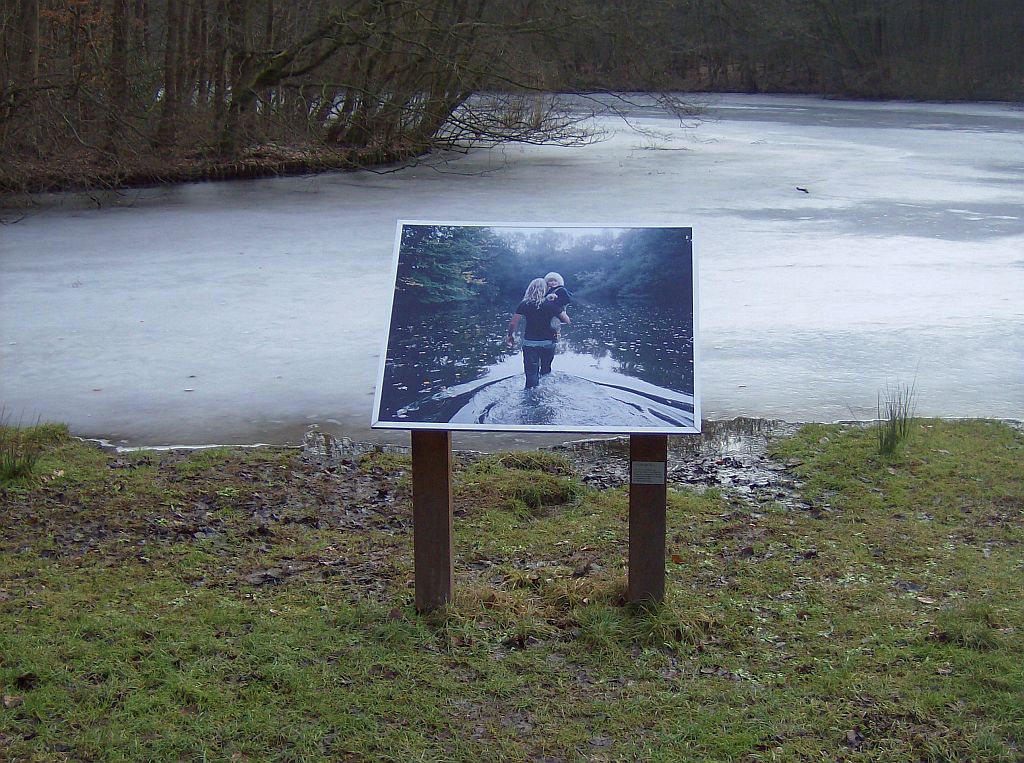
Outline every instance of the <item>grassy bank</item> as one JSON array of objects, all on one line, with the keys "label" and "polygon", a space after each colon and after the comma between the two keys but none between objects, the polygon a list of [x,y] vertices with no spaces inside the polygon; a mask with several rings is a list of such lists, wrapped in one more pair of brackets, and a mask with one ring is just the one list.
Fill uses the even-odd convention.
[{"label": "grassy bank", "polygon": [[796,503],[755,502],[727,492],[670,490],[668,596],[662,608],[637,612],[623,606],[627,493],[586,488],[557,454],[519,454],[461,463],[456,476],[457,603],[445,612],[421,618],[413,613],[408,461],[380,452],[329,470],[286,449],[107,454],[47,429],[34,477],[7,480],[0,489],[0,758],[15,760],[425,760],[1020,761],[1024,741],[1024,436],[998,423],[915,421],[909,442],[896,456],[881,458],[871,431],[814,425],[775,445],[776,456],[800,476],[803,494]]}]

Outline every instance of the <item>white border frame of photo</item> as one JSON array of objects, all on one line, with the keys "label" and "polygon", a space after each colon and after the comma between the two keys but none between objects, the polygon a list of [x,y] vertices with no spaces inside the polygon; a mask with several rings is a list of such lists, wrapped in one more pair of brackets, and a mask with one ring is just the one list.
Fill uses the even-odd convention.
[{"label": "white border frame of photo", "polygon": [[[391,290],[386,331],[381,349],[372,409],[370,427],[376,429],[416,430],[551,434],[557,433],[624,434],[663,434],[668,435],[699,434],[701,430],[699,339],[699,266],[692,226],[671,224],[646,224],[499,222],[401,219],[397,220],[391,274]],[[484,228],[534,228],[539,230],[576,228],[591,229],[638,229],[649,228],[668,229],[689,228],[691,232],[693,359],[693,426],[616,426],[562,425],[476,424],[444,422],[393,421],[380,419],[380,411],[388,352],[391,341],[391,326],[395,304],[403,227],[424,225]]]}]

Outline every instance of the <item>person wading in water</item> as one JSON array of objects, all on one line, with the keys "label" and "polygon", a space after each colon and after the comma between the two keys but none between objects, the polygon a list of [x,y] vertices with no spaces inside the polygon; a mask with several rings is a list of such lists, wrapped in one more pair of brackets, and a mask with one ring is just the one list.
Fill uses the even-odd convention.
[{"label": "person wading in water", "polygon": [[538,386],[540,375],[550,373],[557,340],[557,330],[552,328],[552,319],[556,318],[561,324],[569,324],[570,321],[559,302],[546,300],[547,285],[544,278],[537,278],[530,282],[522,301],[511,317],[506,338],[506,342],[510,347],[514,347],[514,335],[521,321],[525,320],[522,345],[526,390]]}]

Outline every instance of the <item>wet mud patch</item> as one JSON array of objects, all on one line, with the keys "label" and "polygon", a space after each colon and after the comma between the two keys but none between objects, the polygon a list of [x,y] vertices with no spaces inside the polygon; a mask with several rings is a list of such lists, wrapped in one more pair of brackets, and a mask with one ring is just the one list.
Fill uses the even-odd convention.
[{"label": "wet mud patch", "polygon": [[272,586],[299,579],[331,579],[364,595],[384,596],[386,587],[404,586],[403,560],[411,544],[411,501],[405,463],[381,452],[325,460],[315,449],[238,449],[150,451],[112,454],[75,444],[75,462],[30,488],[2,491],[5,533],[0,545],[2,553],[107,567],[138,563],[148,567],[174,565],[182,549],[193,549],[205,559],[195,574],[185,575],[192,587]]},{"label": "wet mud patch", "polygon": [[[777,439],[796,433],[799,425],[774,420],[738,418],[724,421],[704,421],[701,435],[682,435],[669,438],[668,477],[670,487],[686,488],[700,492],[713,488],[724,490],[754,504],[776,501],[791,506],[806,506],[799,494],[803,484],[790,471],[797,463],[784,463],[772,459],[768,454],[770,444]],[[582,482],[598,489],[616,488],[629,485],[629,437],[612,439],[587,440],[551,448],[570,459]]]}]

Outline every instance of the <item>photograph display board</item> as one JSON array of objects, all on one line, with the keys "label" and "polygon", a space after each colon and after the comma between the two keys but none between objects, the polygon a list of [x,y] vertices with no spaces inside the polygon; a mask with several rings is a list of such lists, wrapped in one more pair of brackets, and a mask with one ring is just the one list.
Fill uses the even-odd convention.
[{"label": "photograph display board", "polygon": [[682,434],[699,432],[700,416],[696,347],[697,277],[690,227],[503,224],[403,221],[398,226],[395,248],[394,285],[389,328],[381,360],[371,425],[377,428],[496,431]]}]

